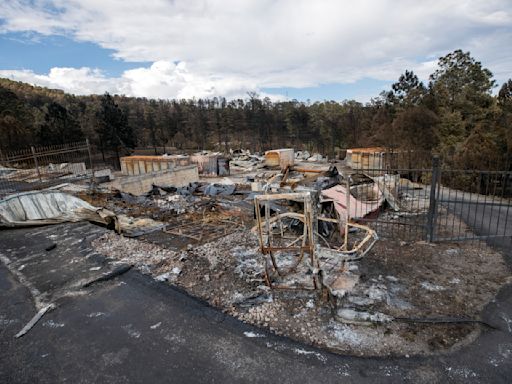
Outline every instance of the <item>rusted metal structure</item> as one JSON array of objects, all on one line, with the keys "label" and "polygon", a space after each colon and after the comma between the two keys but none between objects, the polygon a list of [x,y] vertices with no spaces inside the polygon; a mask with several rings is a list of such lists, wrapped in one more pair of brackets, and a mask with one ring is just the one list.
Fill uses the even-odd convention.
[{"label": "rusted metal structure", "polygon": [[[311,271],[312,284],[308,289],[318,289],[320,284],[318,280],[318,264],[314,254],[314,240],[313,219],[314,215],[311,196],[307,191],[302,193],[291,193],[264,195],[256,195],[254,200],[257,222],[257,228],[261,251],[265,257],[265,279],[268,286],[277,289],[293,289],[293,288],[274,283],[275,278],[285,276],[296,271],[300,264],[306,262],[306,268]],[[271,216],[271,205],[278,201],[297,203],[302,206],[300,212],[285,212],[277,214]],[[298,220],[302,225],[302,234],[293,234],[289,225],[284,224],[284,220]],[[291,258],[291,265],[280,266],[280,258]],[[264,211],[264,220],[261,212],[262,207]]]},{"label": "rusted metal structure", "polygon": [[[335,295],[340,275],[345,271],[345,263],[357,260],[365,256],[373,246],[378,239],[376,232],[368,227],[351,221],[350,214],[350,199],[346,198],[346,217],[342,219],[338,211],[334,207],[334,201],[329,199],[319,200],[323,208],[330,203],[330,209],[323,209],[319,212],[310,192],[256,195],[254,200],[257,223],[256,229],[258,233],[261,251],[265,257],[265,277],[267,285],[274,289],[303,289],[326,290],[331,295]],[[280,279],[294,273],[310,276],[311,285],[304,285],[300,287],[294,287],[277,283]],[[319,222],[328,223],[329,229],[329,234],[328,238],[321,235],[318,230]],[[356,228],[364,235],[355,240],[349,239],[349,228]],[[291,208],[280,212],[271,212],[277,208],[277,202],[285,202],[281,206]],[[281,264],[286,259],[288,263],[284,268]],[[292,223],[300,224],[293,230]],[[334,241],[335,237],[342,241]]]}]

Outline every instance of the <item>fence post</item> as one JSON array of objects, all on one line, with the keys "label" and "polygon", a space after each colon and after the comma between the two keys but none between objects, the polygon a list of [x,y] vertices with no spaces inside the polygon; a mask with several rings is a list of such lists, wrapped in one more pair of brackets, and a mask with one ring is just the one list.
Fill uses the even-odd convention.
[{"label": "fence post", "polygon": [[436,212],[437,207],[436,190],[439,182],[440,170],[440,160],[438,155],[434,155],[432,159],[432,175],[430,189],[430,193],[429,208],[427,216],[427,240],[432,243],[435,239]]},{"label": "fence post", "polygon": [[33,158],[35,165],[38,177],[40,182],[42,182],[42,180],[39,167],[38,164],[36,152],[34,146],[31,146],[31,150],[33,157]]},{"label": "fence post", "polygon": [[348,235],[350,216],[350,177],[346,177],[346,209],[347,213],[346,216],[344,239],[344,243],[343,248],[344,250],[348,250]]},{"label": "fence post", "polygon": [[90,169],[91,169],[91,184],[94,185],[95,183],[94,169],[93,167],[92,154],[90,146],[89,140],[90,139],[86,138],[86,143],[88,152]]}]

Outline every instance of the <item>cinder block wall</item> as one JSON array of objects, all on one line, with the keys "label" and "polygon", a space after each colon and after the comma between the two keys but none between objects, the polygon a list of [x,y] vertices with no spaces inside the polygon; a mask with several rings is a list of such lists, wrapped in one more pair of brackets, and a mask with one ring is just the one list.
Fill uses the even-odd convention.
[{"label": "cinder block wall", "polygon": [[189,165],[191,166],[176,167],[171,170],[168,170],[133,176],[126,176],[118,178],[111,185],[112,189],[117,189],[123,192],[135,195],[141,195],[145,194],[151,190],[153,185],[181,187],[188,185],[190,183],[199,181],[198,167],[195,165]]},{"label": "cinder block wall", "polygon": [[172,169],[179,166],[186,166],[191,164],[189,157],[177,156],[129,156],[120,158],[121,164],[121,171],[123,175],[139,175]]}]

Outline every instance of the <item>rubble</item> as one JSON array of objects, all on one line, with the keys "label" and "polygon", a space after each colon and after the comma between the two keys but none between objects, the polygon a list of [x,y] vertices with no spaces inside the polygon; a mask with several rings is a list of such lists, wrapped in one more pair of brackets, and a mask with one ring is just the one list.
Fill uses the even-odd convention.
[{"label": "rubble", "polygon": [[106,169],[95,170],[93,173],[93,177],[95,182],[98,183],[102,183],[111,181],[115,178],[114,177],[112,173],[112,170],[108,168],[104,168]]},{"label": "rubble", "polygon": [[192,164],[196,164],[198,167],[199,174],[206,176],[226,176],[230,174],[230,166],[229,168],[230,159],[224,157],[221,153],[217,152],[212,153],[210,152],[204,151],[190,156],[190,160]]},{"label": "rubble", "polygon": [[71,195],[55,191],[46,191],[40,192],[34,191],[8,196],[4,199],[0,201],[0,226],[14,227],[19,226],[27,226],[53,224],[64,222],[73,222],[86,220],[107,225],[115,224],[117,220],[113,213],[103,208],[97,208],[78,198]]},{"label": "rubble", "polygon": [[48,166],[48,170],[51,172],[57,172],[55,171],[61,172],[70,173],[74,175],[86,175],[87,173],[86,166],[84,162],[81,162],[77,163],[66,163],[54,164],[50,163]]},{"label": "rubble", "polygon": [[54,190],[71,193],[84,192],[90,189],[90,187],[86,185],[67,183],[63,183],[44,189],[49,191]]},{"label": "rubble", "polygon": [[188,165],[190,166],[175,167],[171,170],[163,170],[150,173],[146,173],[118,178],[111,182],[111,188],[127,193],[138,196],[146,194],[151,190],[153,185],[167,185],[177,187],[183,187],[188,185],[191,183],[199,181],[198,169],[196,165]]},{"label": "rubble", "polygon": [[[71,163],[57,163],[59,164],[50,163],[47,165],[40,165],[36,168],[31,168],[27,169],[21,165],[17,168],[11,167],[12,168],[0,167],[0,176],[3,181],[20,182],[34,183],[43,182],[47,182],[56,179],[64,179],[62,178],[78,180],[90,175],[90,170],[86,170],[86,164],[83,162]],[[16,163],[15,166],[19,166]]]},{"label": "rubble", "polygon": [[12,173],[16,172],[16,170],[15,168],[11,168],[5,167],[1,165],[0,166],[0,177],[6,176]]},{"label": "rubble", "polygon": [[147,218],[135,218],[124,215],[117,215],[117,224],[118,230],[126,236],[131,237],[136,237],[156,231],[162,230],[167,226],[163,223]]},{"label": "rubble", "polygon": [[[115,265],[131,265],[163,284],[173,284],[202,299],[241,320],[300,341],[344,353],[363,353],[367,355],[432,353],[462,344],[478,331],[476,324],[431,326],[409,322],[403,319],[429,319],[463,313],[473,317],[497,290],[505,276],[501,255],[485,248],[486,260],[465,245],[439,245],[410,241],[401,244],[380,239],[374,226],[361,224],[361,219],[379,216],[393,221],[395,216],[423,214],[428,207],[428,193],[424,186],[391,174],[362,174],[328,164],[321,155],[289,149],[266,152],[265,157],[242,150],[231,151],[230,178],[222,176],[218,161],[216,176],[210,160],[219,154],[208,152],[194,154],[205,161],[202,178],[194,164],[195,171],[176,180],[165,178],[182,167],[180,161],[190,161],[192,157],[160,156],[169,168],[157,170],[151,164],[151,172],[137,175],[115,175],[111,192],[74,191],[89,202],[92,210],[103,209],[111,213],[124,236],[111,232],[92,242],[94,250],[106,256]],[[467,280],[471,277],[481,293],[465,291]],[[146,178],[133,189],[121,187],[134,178]],[[474,272],[491,270],[496,271],[494,281]],[[450,256],[450,266],[439,259],[442,254]]]},{"label": "rubble", "polygon": [[306,160],[309,162],[318,162],[323,160],[325,158],[320,154],[317,153],[311,156]]},{"label": "rubble", "polygon": [[66,222],[88,221],[110,227],[127,236],[135,237],[165,228],[164,224],[148,218],[135,218],[124,215],[117,215],[107,209],[95,207],[83,200],[69,194],[51,190],[39,192],[28,192],[7,197],[0,201],[0,226],[11,227],[19,227],[45,225]]},{"label": "rubble", "polygon": [[236,188],[234,184],[230,184],[212,183],[199,188],[197,189],[201,192],[208,196],[223,196],[232,195],[235,191]]},{"label": "rubble", "polygon": [[386,315],[381,313],[376,313],[372,314],[367,312],[358,311],[351,309],[344,309],[337,310],[336,318],[345,323],[354,324],[384,323],[392,321],[392,317]]},{"label": "rubble", "polygon": [[[397,258],[396,247],[384,240],[379,241],[362,262],[347,262],[340,276],[347,277],[345,294],[338,299],[334,318],[329,304],[322,297],[321,292],[311,291],[270,289],[266,286],[264,257],[260,254],[258,235],[239,226],[235,232],[211,241],[207,239],[193,245],[186,243],[177,250],[147,241],[124,238],[112,233],[93,243],[97,251],[119,262],[134,264],[142,271],[164,282],[176,285],[220,308],[241,320],[308,343],[346,353],[362,353],[369,355],[396,353],[418,354],[431,353],[472,337],[475,327],[470,325],[422,326],[398,322],[392,319],[415,316],[428,318],[434,313],[441,315],[463,310],[470,315],[477,312],[477,307],[452,307],[456,303],[486,303],[486,298],[475,302],[470,293],[459,287],[454,300],[455,291],[430,292],[422,289],[419,283],[426,281],[422,274],[429,272],[433,265],[438,265],[441,245],[435,248],[414,243],[401,250],[404,254]],[[460,268],[458,278],[463,279],[465,275],[476,276],[473,272],[466,273],[467,268],[483,268],[480,263],[482,250],[465,249],[465,257],[457,256],[451,267]],[[454,271],[436,271],[436,279],[429,280],[432,284],[445,285],[440,276],[446,276],[447,281],[452,280]],[[487,253],[485,268],[498,268],[501,258]],[[490,282],[480,279],[478,285],[487,290],[499,286],[498,280],[485,288]],[[441,337],[450,340],[445,344],[431,344]],[[404,263],[392,268],[384,260]],[[303,283],[311,283],[311,278],[303,274]],[[413,269],[407,268],[412,264],[425,267]],[[289,285],[297,276],[290,275]],[[282,260],[294,262],[292,257]]]}]

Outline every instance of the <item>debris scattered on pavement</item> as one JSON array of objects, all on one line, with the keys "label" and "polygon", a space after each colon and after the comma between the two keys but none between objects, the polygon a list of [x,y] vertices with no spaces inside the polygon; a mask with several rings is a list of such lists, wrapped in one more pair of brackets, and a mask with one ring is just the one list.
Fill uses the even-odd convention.
[{"label": "debris scattered on pavement", "polygon": [[132,265],[122,265],[115,268],[115,269],[89,281],[83,284],[83,287],[86,288],[96,283],[102,282],[110,280],[127,272],[134,266]]},{"label": "debris scattered on pavement", "polygon": [[[114,270],[84,282],[83,287],[114,278],[134,267],[163,284],[173,284],[242,321],[297,340],[337,352],[370,355],[399,354],[427,354],[450,349],[472,339],[479,331],[478,312],[495,294],[506,278],[507,272],[501,255],[482,245],[478,250],[467,244],[432,244],[416,239],[393,241],[378,235],[386,230],[370,224],[375,217],[392,223],[402,217],[421,218],[429,209],[429,191],[424,185],[395,174],[354,171],[338,164],[332,165],[320,154],[290,149],[269,150],[264,155],[236,149],[226,156],[211,152],[201,152],[190,156],[126,157],[122,174],[107,172],[94,175],[106,183],[94,190],[61,185],[51,190],[17,195],[0,201],[0,224],[7,226],[50,224],[67,221],[87,220],[116,229],[92,241],[93,250],[107,257]],[[132,337],[143,337],[130,324],[124,328]],[[259,338],[265,335],[252,331],[243,333],[246,338]],[[17,172],[3,168],[2,174],[11,175]],[[314,353],[298,348],[297,354]],[[48,252],[58,245],[54,243],[47,247]],[[156,329],[162,324],[156,323],[149,328]],[[105,270],[92,266],[89,271]],[[58,170],[71,171],[59,165]]]},{"label": "debris scattered on pavement", "polygon": [[39,310],[29,322],[15,335],[15,338],[19,338],[23,336],[29,331],[30,331],[37,322],[49,311],[55,308],[55,304],[48,304]]}]

